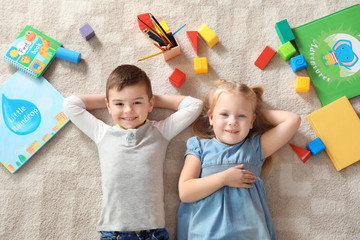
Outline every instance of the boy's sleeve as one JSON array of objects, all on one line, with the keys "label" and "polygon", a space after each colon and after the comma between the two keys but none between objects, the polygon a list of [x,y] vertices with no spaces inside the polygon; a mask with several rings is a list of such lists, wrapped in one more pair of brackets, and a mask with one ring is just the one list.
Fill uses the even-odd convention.
[{"label": "boy's sleeve", "polygon": [[174,137],[190,125],[193,121],[197,119],[201,112],[203,103],[201,100],[188,96],[186,96],[179,105],[178,110],[174,113],[165,119],[156,123],[155,125],[160,131],[165,138],[170,141]]},{"label": "boy's sleeve", "polygon": [[71,96],[64,99],[63,104],[64,110],[67,114],[72,122],[84,133],[89,137],[97,144],[102,138],[105,132],[107,125],[103,122],[96,118],[90,113],[86,109],[84,102],[78,97],[74,96]]}]

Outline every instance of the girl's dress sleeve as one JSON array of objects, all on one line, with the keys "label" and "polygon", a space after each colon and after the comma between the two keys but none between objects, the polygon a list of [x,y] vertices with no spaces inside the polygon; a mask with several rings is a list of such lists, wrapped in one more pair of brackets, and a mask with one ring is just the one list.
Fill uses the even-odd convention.
[{"label": "girl's dress sleeve", "polygon": [[263,152],[261,142],[261,135],[255,135],[251,137],[250,136],[250,141],[251,145],[253,148],[256,159],[258,159],[262,162],[260,163],[263,164],[265,160],[263,156]]},{"label": "girl's dress sleeve", "polygon": [[185,157],[189,154],[193,155],[200,159],[201,161],[202,151],[200,139],[199,137],[193,137],[187,140],[187,149],[185,155]]}]

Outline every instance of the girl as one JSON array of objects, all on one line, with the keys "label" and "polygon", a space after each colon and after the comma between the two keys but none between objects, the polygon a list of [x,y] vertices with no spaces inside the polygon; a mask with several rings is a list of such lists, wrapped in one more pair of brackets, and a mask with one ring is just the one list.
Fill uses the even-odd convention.
[{"label": "girl", "polygon": [[219,81],[211,91],[203,109],[208,112],[205,118],[200,117],[194,125],[195,134],[205,138],[193,137],[187,141],[187,148],[185,163],[179,179],[179,191],[181,202],[178,214],[177,240],[201,240],[262,239],[276,239],[276,233],[267,204],[262,180],[259,177],[264,160],[288,142],[296,132],[300,124],[300,116],[289,112],[262,109],[262,97],[263,91],[261,87],[250,88],[242,83]]}]

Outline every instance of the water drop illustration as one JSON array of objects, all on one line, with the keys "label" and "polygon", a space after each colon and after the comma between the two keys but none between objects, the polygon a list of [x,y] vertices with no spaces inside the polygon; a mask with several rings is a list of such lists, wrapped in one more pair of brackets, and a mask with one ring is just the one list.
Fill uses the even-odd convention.
[{"label": "water drop illustration", "polygon": [[21,163],[24,163],[25,162],[27,158],[23,155],[19,154],[18,157]]},{"label": "water drop illustration", "polygon": [[3,93],[2,98],[2,108],[3,118],[6,125],[9,130],[18,135],[25,135],[29,134],[33,132],[37,129],[41,122],[41,115],[39,110],[36,105],[31,102],[25,100],[19,99],[8,99]]}]

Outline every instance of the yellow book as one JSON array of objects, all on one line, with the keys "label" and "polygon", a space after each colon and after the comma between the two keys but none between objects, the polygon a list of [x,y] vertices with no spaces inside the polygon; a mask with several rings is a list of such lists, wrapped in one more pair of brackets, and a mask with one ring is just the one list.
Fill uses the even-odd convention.
[{"label": "yellow book", "polygon": [[339,171],[348,166],[360,160],[360,120],[346,96],[345,96],[308,115],[307,118],[309,122],[316,134],[322,141],[326,147],[326,151],[333,163],[337,171]]}]

